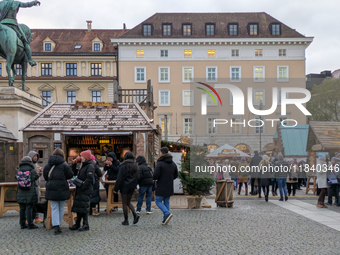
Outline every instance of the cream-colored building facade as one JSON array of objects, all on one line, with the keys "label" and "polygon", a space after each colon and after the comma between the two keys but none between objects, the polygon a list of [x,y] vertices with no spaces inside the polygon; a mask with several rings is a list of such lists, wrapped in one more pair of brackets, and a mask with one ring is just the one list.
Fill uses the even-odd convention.
[{"label": "cream-colored building facade", "polygon": [[[251,97],[254,103],[254,108],[259,109],[260,101],[264,110],[272,107],[272,87],[278,87],[277,97],[280,98],[281,87],[294,87],[305,88],[305,50],[313,39],[300,34],[264,13],[216,14],[183,14],[159,13],[154,15],[118,38],[111,38],[113,45],[118,46],[119,62],[119,85],[126,89],[137,89],[145,86],[147,80],[151,79],[154,91],[154,97],[157,107],[155,114],[155,123],[161,125],[163,133],[165,129],[165,115],[168,123],[168,140],[178,141],[181,135],[191,136],[194,144],[215,144],[219,146],[227,143],[233,146],[246,145],[250,152],[260,149],[260,127],[250,127],[247,121],[260,118],[249,111],[245,102],[245,115],[233,115],[233,105],[231,93],[225,89],[217,89],[217,93],[221,96],[222,106],[216,96],[217,105],[208,97],[207,115],[201,115],[201,91],[195,87],[207,88],[196,82],[202,82],[212,86],[219,84],[231,84],[241,88],[247,102],[248,87],[252,87],[253,91]],[[261,150],[269,148],[276,130],[277,121],[273,122],[269,119],[294,119],[301,125],[306,124],[306,117],[295,105],[287,105],[287,115],[281,115],[280,102],[278,98],[278,106],[272,114],[260,117],[264,121],[261,137]],[[214,119],[227,119],[229,124],[213,126]],[[256,26],[256,35],[251,34],[249,30],[252,24]],[[237,125],[229,126],[231,121],[241,123],[245,121],[245,125]],[[300,98],[304,96],[290,93],[289,98]],[[277,35],[272,34],[274,29],[278,29]],[[236,23],[236,33],[232,35],[233,30]]]},{"label": "cream-colored building facade", "polygon": [[[88,29],[32,29],[33,35],[33,40],[31,44],[32,57],[38,64],[34,67],[28,66],[25,90],[29,93],[39,97],[44,97],[47,101],[43,101],[44,106],[48,105],[48,102],[73,103],[77,100],[82,101],[109,102],[113,102],[113,84],[117,76],[117,53],[110,41],[111,37],[121,35],[126,30],[99,30],[91,28],[91,22],[88,22]],[[6,61],[1,58],[0,61],[1,72],[0,77],[0,86],[5,86],[8,84],[6,68]],[[14,85],[21,89],[21,76],[22,70],[17,69],[17,74]]]}]

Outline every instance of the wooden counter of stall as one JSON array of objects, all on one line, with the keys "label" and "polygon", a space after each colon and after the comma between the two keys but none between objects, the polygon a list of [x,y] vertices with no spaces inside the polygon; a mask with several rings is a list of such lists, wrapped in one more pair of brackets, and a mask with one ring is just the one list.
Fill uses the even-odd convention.
[{"label": "wooden counter of stall", "polygon": [[[327,154],[330,160],[335,154],[335,152],[340,152],[340,122],[311,121],[309,124],[308,136],[307,141],[306,151],[308,152],[308,156],[310,167],[310,169],[315,169],[317,162],[317,158],[320,153]],[[307,173],[308,180],[306,192],[307,194],[309,190],[312,190],[315,195],[316,191],[316,172],[310,171],[305,173]],[[309,188],[309,182],[312,178],[313,182],[313,188]]]}]

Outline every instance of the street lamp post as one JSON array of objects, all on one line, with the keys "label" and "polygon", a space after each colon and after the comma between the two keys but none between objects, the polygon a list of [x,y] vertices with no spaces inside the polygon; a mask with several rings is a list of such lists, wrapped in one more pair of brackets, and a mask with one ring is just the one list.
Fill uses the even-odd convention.
[{"label": "street lamp post", "polygon": [[[260,137],[260,148],[259,152],[261,153],[262,149],[262,126],[259,127]],[[263,105],[262,100],[260,101],[259,110],[262,110],[263,109]],[[259,125],[262,125],[262,117],[260,114],[259,119],[261,124]]]}]

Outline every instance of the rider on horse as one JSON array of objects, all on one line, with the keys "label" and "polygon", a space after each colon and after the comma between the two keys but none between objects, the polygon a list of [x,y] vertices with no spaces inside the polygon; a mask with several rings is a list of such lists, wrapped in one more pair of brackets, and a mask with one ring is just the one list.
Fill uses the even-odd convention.
[{"label": "rider on horse", "polygon": [[32,59],[32,55],[30,47],[26,37],[20,28],[17,22],[16,18],[17,12],[18,12],[20,7],[24,7],[24,8],[33,6],[40,5],[40,1],[34,1],[26,3],[18,2],[20,1],[9,0],[5,0],[0,2],[0,24],[1,24],[5,25],[13,29],[16,33],[18,37],[22,42],[24,46],[25,52],[28,58],[28,61],[31,66],[35,66],[36,62]]}]

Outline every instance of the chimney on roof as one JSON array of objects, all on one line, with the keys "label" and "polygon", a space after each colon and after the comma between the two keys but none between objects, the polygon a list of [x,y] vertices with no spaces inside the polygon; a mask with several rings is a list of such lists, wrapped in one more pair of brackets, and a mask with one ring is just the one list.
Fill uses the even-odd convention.
[{"label": "chimney on roof", "polygon": [[123,23],[123,30],[126,30],[126,25],[127,24]]},{"label": "chimney on roof", "polygon": [[87,22],[87,28],[88,32],[91,32],[92,26],[92,22],[93,21],[89,20],[85,22]]}]

